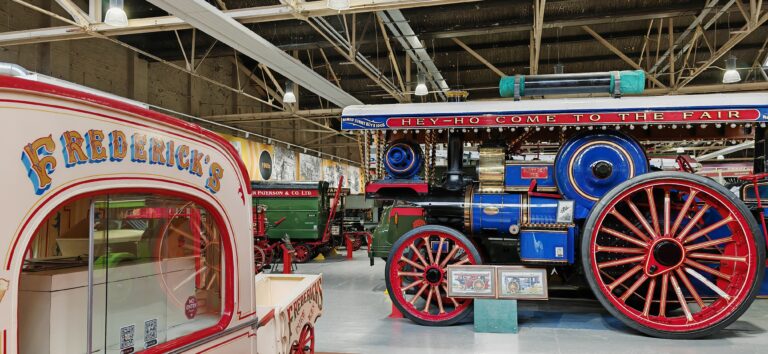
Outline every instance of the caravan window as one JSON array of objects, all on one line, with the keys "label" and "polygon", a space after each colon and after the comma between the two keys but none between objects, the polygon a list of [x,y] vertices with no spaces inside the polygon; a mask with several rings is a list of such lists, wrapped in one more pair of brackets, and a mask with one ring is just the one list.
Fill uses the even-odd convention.
[{"label": "caravan window", "polygon": [[[89,337],[92,352],[118,353],[142,350],[216,325],[222,317],[222,254],[220,230],[211,212],[190,200],[151,193],[143,194],[112,194],[77,200],[60,207],[41,224],[27,254],[21,278],[19,321],[20,327],[20,351],[32,353],[87,353]],[[40,336],[41,329],[50,332],[50,336]],[[92,269],[89,287],[89,261]],[[91,331],[87,330],[90,317]]]}]

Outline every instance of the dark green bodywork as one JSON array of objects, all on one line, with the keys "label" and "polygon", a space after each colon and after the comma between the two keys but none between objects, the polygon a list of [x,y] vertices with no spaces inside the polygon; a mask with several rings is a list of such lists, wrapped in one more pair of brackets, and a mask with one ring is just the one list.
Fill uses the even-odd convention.
[{"label": "dark green bodywork", "polygon": [[[304,182],[292,183],[262,182],[252,182],[252,188],[263,190],[316,190],[318,195],[309,197],[257,197],[255,192],[252,199],[253,207],[263,204],[266,208],[266,215],[268,223],[267,232],[268,239],[277,240],[287,234],[291,240],[308,241],[320,240],[325,229],[328,217],[328,200],[327,196],[328,182]],[[275,227],[274,224],[284,216],[285,220]]]},{"label": "dark green bodywork", "polygon": [[[386,206],[381,215],[379,224],[374,231],[372,236],[373,242],[371,248],[371,257],[387,257],[393,244],[397,241],[400,236],[413,229],[415,225],[423,224],[424,220],[424,216],[408,215],[403,215],[400,213],[392,212],[393,206]],[[417,207],[398,206],[394,209],[399,210],[412,208],[415,209],[422,209]]]}]

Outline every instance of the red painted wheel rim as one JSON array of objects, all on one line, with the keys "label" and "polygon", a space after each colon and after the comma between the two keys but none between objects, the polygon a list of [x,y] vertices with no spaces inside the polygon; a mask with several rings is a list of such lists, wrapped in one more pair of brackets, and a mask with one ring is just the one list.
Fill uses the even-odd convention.
[{"label": "red painted wheel rim", "polygon": [[[448,265],[465,265],[478,264],[478,260],[473,256],[470,247],[453,235],[444,232],[433,230],[425,230],[406,239],[393,255],[392,262],[388,275],[392,289],[392,295],[405,311],[411,315],[422,320],[438,322],[452,319],[467,311],[473,300],[467,299],[451,298],[447,296],[447,288],[446,273]],[[429,243],[437,242],[436,250],[432,251],[425,246]],[[439,246],[442,242],[448,246]]]},{"label": "red painted wheel rim", "polygon": [[614,307],[633,321],[653,329],[671,332],[689,332],[709,328],[727,318],[748,298],[757,272],[757,248],[748,222],[736,206],[718,191],[693,181],[668,179],[644,182],[627,189],[609,202],[599,214],[590,238],[589,254],[592,274],[600,291]]},{"label": "red painted wheel rim", "polygon": [[255,270],[257,273],[261,271],[268,263],[267,262],[267,257],[265,252],[262,248],[258,246],[254,246],[254,260]]},{"label": "red painted wheel rim", "polygon": [[292,348],[291,353],[296,354],[310,354],[314,353],[314,328],[309,324],[305,324],[302,329],[300,333],[299,338],[297,342],[293,344]]}]

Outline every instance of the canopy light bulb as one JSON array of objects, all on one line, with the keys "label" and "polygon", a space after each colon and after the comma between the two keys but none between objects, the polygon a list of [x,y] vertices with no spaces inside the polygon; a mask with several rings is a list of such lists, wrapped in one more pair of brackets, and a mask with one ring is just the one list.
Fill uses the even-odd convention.
[{"label": "canopy light bulb", "polygon": [[736,67],[736,57],[730,56],[726,61],[726,70],[723,76],[722,82],[725,84],[735,83],[741,81],[741,77]]},{"label": "canopy light bulb", "polygon": [[419,72],[418,77],[418,83],[415,89],[414,94],[417,96],[425,96],[429,93],[428,89],[426,85],[426,78],[424,74]]},{"label": "canopy light bulb", "polygon": [[327,7],[331,9],[339,11],[344,10],[346,10],[350,8],[350,0],[328,0],[327,3]]},{"label": "canopy light bulb", "polygon": [[106,24],[115,27],[128,27],[128,18],[123,6],[123,0],[110,0],[109,4],[109,8],[105,15],[104,22]]}]

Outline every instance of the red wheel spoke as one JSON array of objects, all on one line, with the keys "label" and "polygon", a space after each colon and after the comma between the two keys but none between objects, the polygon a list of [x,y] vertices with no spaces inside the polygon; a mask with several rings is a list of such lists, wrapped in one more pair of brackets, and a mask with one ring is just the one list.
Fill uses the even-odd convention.
[{"label": "red wheel spoke", "polygon": [[671,224],[670,226],[671,216],[670,218],[671,210],[671,205],[670,192],[667,190],[665,190],[664,201],[664,235],[666,236],[670,235],[670,230]]},{"label": "red wheel spoke", "polygon": [[648,276],[644,274],[634,282],[626,291],[620,298],[622,301],[626,301],[648,278]]},{"label": "red wheel spoke", "polygon": [[672,227],[667,234],[670,235],[674,235],[680,225],[682,221],[689,211],[691,206],[695,200],[695,197],[698,192],[694,190],[689,194],[688,198],[681,209]]},{"label": "red wheel spoke", "polygon": [[430,265],[435,263],[435,261],[432,253],[431,244],[429,240],[429,236],[427,236],[423,238],[424,242],[424,246],[425,246],[428,257],[430,264],[429,262]]},{"label": "red wheel spoke", "polygon": [[418,250],[412,243],[409,247],[417,256],[422,263],[425,267],[429,265]]},{"label": "red wheel spoke", "polygon": [[642,262],[645,258],[645,255],[639,255],[641,256],[630,257],[617,260],[604,262],[600,263],[597,264],[599,269],[607,268],[632,263]]},{"label": "red wheel spoke", "polygon": [[439,289],[440,289],[437,285],[433,285],[434,292],[437,294],[436,299],[438,304],[439,312],[440,314],[444,314],[445,312],[442,301],[442,296]]},{"label": "red wheel spoke", "polygon": [[612,215],[618,220],[626,227],[645,242],[650,242],[650,238],[643,233],[643,232],[630,222],[614,208],[610,213]]},{"label": "red wheel spoke", "polygon": [[424,291],[429,285],[429,284],[425,282],[419,290],[411,300],[410,302],[413,306],[415,303],[420,297]]},{"label": "red wheel spoke", "polygon": [[651,217],[653,225],[654,234],[658,236],[660,233],[658,213],[657,212],[655,201],[653,194],[653,190],[650,186],[649,188],[644,188],[647,195]]},{"label": "red wheel spoke", "polygon": [[423,311],[429,313],[429,309],[434,291],[434,287],[430,286],[426,301],[425,307],[424,307]]},{"label": "red wheel spoke", "polygon": [[670,280],[673,290],[677,297],[683,311],[688,321],[693,321],[692,315],[688,307],[688,305],[683,295],[682,291],[675,278],[674,275],[670,275]]},{"label": "red wheel spoke", "polygon": [[685,264],[703,271],[725,280],[730,281],[732,276],[723,273],[712,268],[697,262],[690,259],[686,259]]},{"label": "red wheel spoke", "polygon": [[708,241],[695,244],[688,246],[685,247],[686,251],[689,252],[722,244],[732,242],[733,240],[732,236],[727,237]]},{"label": "red wheel spoke", "polygon": [[457,245],[454,245],[454,246],[450,252],[448,254],[444,260],[440,263],[440,267],[442,268],[446,267],[448,261],[452,259],[459,250],[461,248]]},{"label": "red wheel spoke", "polygon": [[705,305],[700,296],[696,290],[690,282],[687,275],[683,271],[680,267],[675,270],[683,284],[699,306],[702,310],[705,306]]},{"label": "red wheel spoke", "polygon": [[404,292],[419,285],[420,284],[424,283],[424,280],[418,280],[413,282],[407,286],[400,290]]},{"label": "red wheel spoke", "polygon": [[469,263],[470,261],[468,257],[467,257],[465,258],[464,258],[458,262],[457,262],[452,265],[461,265]]},{"label": "red wheel spoke", "polygon": [[642,267],[638,265],[633,268],[626,273],[615,280],[615,281],[608,285],[608,287],[611,291],[638,272],[642,269]]},{"label": "red wheel spoke", "polygon": [[442,249],[445,239],[444,237],[440,237],[440,241],[439,241],[437,254],[436,254],[434,263],[436,264],[440,264],[440,259],[442,251]]},{"label": "red wheel spoke", "polygon": [[644,254],[648,251],[645,249],[638,248],[620,247],[612,247],[596,245],[596,252],[618,253],[635,254]]},{"label": "red wheel spoke", "polygon": [[[629,199],[627,199],[626,202],[632,211],[635,216],[648,233],[650,234],[653,239],[660,237],[654,230],[648,222],[644,215],[640,211],[634,203]],[[653,209],[655,213],[655,206],[652,206]]]},{"label": "red wheel spoke", "polygon": [[710,207],[707,203],[693,216],[688,223],[676,238],[677,240],[682,241],[690,231],[698,222],[704,214]]},{"label": "red wheel spoke", "polygon": [[716,254],[704,253],[688,253],[688,257],[692,258],[708,260],[717,261],[728,261],[746,263],[748,258],[745,256],[728,256]]},{"label": "red wheel spoke", "polygon": [[721,289],[710,281],[705,277],[699,273],[692,269],[686,267],[685,270],[686,272],[701,282],[727,301],[731,301],[731,297]]},{"label": "red wheel spoke", "polygon": [[620,232],[607,227],[603,227],[599,230],[608,234],[623,240],[634,244],[644,248],[648,248],[648,244]]},{"label": "red wheel spoke", "polygon": [[423,273],[415,272],[399,272],[397,273],[399,277],[407,276],[423,278],[424,274]]},{"label": "red wheel spoke", "polygon": [[733,218],[730,214],[728,217],[717,222],[709,226],[702,229],[687,237],[683,243],[688,243],[697,239],[702,236],[707,234],[727,224],[733,220]]},{"label": "red wheel spoke", "polygon": [[662,282],[661,286],[660,297],[659,316],[666,317],[666,308],[667,296],[669,281],[669,273],[665,273],[662,277]]},{"label": "red wheel spoke", "polygon": [[447,286],[446,284],[442,284],[442,287],[445,292],[448,299],[453,303],[454,307],[458,307],[459,305],[459,304],[456,299],[452,297],[448,297],[447,295],[448,291]]},{"label": "red wheel spoke", "polygon": [[425,267],[420,265],[413,261],[404,257],[401,257],[400,261],[407,263],[415,268],[419,269],[423,271],[425,268]]},{"label": "red wheel spoke", "polygon": [[644,307],[642,314],[643,317],[648,317],[653,300],[653,296],[655,288],[656,283],[656,279],[654,278],[650,281],[646,295]]}]

